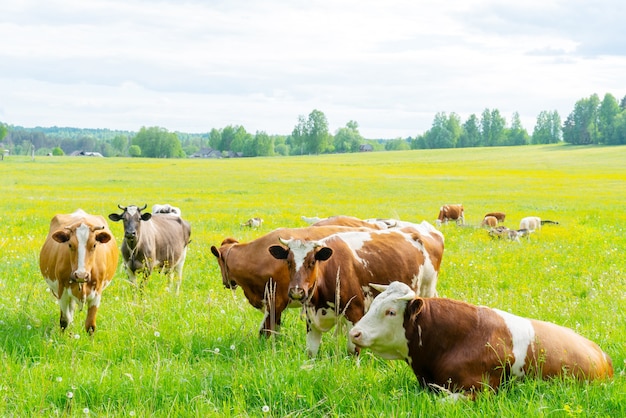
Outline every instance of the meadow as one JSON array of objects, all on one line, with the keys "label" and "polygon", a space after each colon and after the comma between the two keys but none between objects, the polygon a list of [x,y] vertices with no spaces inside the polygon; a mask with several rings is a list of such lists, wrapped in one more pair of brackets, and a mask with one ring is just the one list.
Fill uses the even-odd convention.
[{"label": "meadow", "polygon": [[[0,416],[231,417],[339,417],[410,416],[463,417],[483,416],[504,417],[626,417],[626,147],[522,146],[518,147],[411,151],[312,156],[217,160],[106,159],[87,157],[9,157],[0,162],[0,255]],[[549,381],[525,380],[506,383],[497,394],[486,391],[475,401],[447,402],[445,397],[422,389],[406,363],[383,360],[364,350],[358,363],[346,350],[345,330],[325,334],[318,357],[310,360],[305,353],[305,322],[296,308],[284,312],[282,334],[270,339],[257,338],[263,314],[250,306],[240,289],[233,292],[222,287],[219,267],[209,248],[232,236],[244,243],[279,227],[306,226],[300,216],[352,215],[363,218],[386,217],[434,223],[442,203],[464,203],[468,226],[442,225],[445,249],[438,287],[439,295],[488,306],[570,327],[598,344],[612,357],[616,376],[610,381],[587,384],[564,379]],[[122,267],[104,293],[93,338],[83,330],[86,311],[79,312],[66,332],[59,332],[59,309],[39,271],[38,258],[52,215],[81,209],[106,216],[120,205],[166,203],[179,206],[193,229],[180,296],[172,292],[165,276],[153,275],[141,292],[129,284]],[[534,216],[557,221],[519,243],[492,239],[478,226],[485,212],[502,211],[508,215],[504,224],[516,229],[522,216]],[[258,230],[239,225],[255,215],[265,220]],[[122,224],[109,222],[120,246],[123,234]]]}]

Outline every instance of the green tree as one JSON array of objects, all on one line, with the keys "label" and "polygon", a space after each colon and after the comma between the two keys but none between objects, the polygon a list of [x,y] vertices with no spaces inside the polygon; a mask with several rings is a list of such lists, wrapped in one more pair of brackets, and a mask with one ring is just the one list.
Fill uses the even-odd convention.
[{"label": "green tree", "polygon": [[291,136],[294,147],[300,151],[300,154],[319,154],[327,151],[331,145],[330,143],[331,137],[328,130],[328,123],[326,117],[323,112],[315,109],[309,115],[307,120],[301,114],[298,118],[298,123],[294,128]]},{"label": "green tree", "polygon": [[52,151],[52,155],[57,156],[63,156],[64,154],[63,150],[60,147],[56,146],[58,147],[54,147]]},{"label": "green tree", "polygon": [[511,126],[508,132],[506,144],[511,146],[522,145],[527,145],[529,142],[529,136],[527,131],[522,125],[520,116],[518,112],[514,112],[512,119]]},{"label": "green tree", "polygon": [[307,123],[308,132],[307,139],[307,152],[314,154],[319,154],[325,152],[328,148],[331,137],[329,133],[328,122],[324,113],[318,110],[313,110],[309,115]]},{"label": "green tree", "polygon": [[599,134],[598,143],[613,144],[619,142],[614,139],[615,134],[616,136],[616,122],[617,116],[622,112],[619,104],[614,96],[608,93],[606,93],[600,105],[598,111],[598,136]]},{"label": "green tree", "polygon": [[457,143],[457,147],[477,147],[481,145],[481,140],[482,140],[480,128],[480,123],[478,118],[475,114],[471,114],[469,118],[463,123],[462,128],[461,134]]},{"label": "green tree", "polygon": [[599,139],[598,124],[598,109],[600,102],[598,94],[594,94],[588,98],[577,101],[573,110],[567,118],[564,124],[563,131],[563,140],[568,143],[578,145],[597,144]]},{"label": "green tree", "polygon": [[132,157],[140,157],[141,155],[141,148],[137,145],[131,145],[128,150],[128,155]]},{"label": "green tree", "polygon": [[209,134],[209,138],[208,142],[210,148],[220,150],[221,145],[222,137],[221,131],[215,128],[212,128]]},{"label": "green tree", "polygon": [[499,110],[495,109],[493,110],[485,109],[482,114],[481,123],[481,128],[482,144],[485,146],[497,146],[504,145],[506,136],[505,133],[506,121],[500,114]]},{"label": "green tree", "polygon": [[142,127],[132,140],[132,144],[140,147],[143,156],[151,158],[176,158],[183,157],[184,155],[180,141],[175,133],[169,133],[166,129],[157,127],[149,127],[151,128]]},{"label": "green tree", "polygon": [[111,144],[115,151],[119,155],[126,155],[130,142],[128,136],[124,135],[117,135],[111,140]]},{"label": "green tree", "polygon": [[334,137],[334,147],[336,152],[344,153],[345,152],[358,152],[360,147],[364,140],[358,130],[358,124],[354,121],[349,121],[346,126],[338,129]]},{"label": "green tree", "polygon": [[251,148],[247,145],[252,142],[252,135],[247,132],[243,126],[237,126],[234,131],[230,144],[229,148],[224,148],[234,152],[240,153],[244,153],[244,150],[246,147]]},{"label": "green tree", "polygon": [[274,156],[274,139],[267,134],[266,132],[262,131],[261,132],[257,131],[254,137],[254,142],[253,140],[254,148],[254,156]]},{"label": "green tree", "polygon": [[554,111],[543,111],[538,115],[532,136],[532,144],[547,144],[560,142],[562,138],[561,118],[556,110]]}]

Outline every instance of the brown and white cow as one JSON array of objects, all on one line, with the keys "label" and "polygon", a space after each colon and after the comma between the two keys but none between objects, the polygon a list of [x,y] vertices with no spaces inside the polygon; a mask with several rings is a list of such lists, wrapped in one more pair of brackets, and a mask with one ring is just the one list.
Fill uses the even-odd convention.
[{"label": "brown and white cow", "polygon": [[[277,259],[286,261],[290,273],[289,299],[303,303],[307,319],[307,351],[310,356],[315,356],[319,349],[322,333],[330,330],[342,316],[351,324],[355,324],[367,310],[374,294],[369,286],[371,282],[388,283],[392,280],[400,280],[411,285],[421,296],[430,297],[435,296],[438,273],[443,255],[444,243],[443,235],[428,223],[424,223],[400,229],[355,231],[338,233],[320,240],[281,239],[281,245],[269,246],[269,252]],[[349,342],[349,350],[359,352]]]},{"label": "brown and white cow", "polygon": [[270,232],[256,239],[246,243],[241,243],[237,240],[229,237],[223,240],[219,248],[212,246],[210,251],[217,259],[222,277],[222,282],[225,288],[234,289],[241,287],[246,298],[253,307],[264,312],[264,316],[259,331],[261,336],[269,336],[279,331],[283,311],[289,307],[301,307],[300,303],[291,301],[288,295],[289,279],[289,271],[285,263],[272,257],[267,250],[269,246],[278,242],[281,237],[288,239],[320,239],[338,232],[354,230],[354,228],[332,225],[326,226],[312,226],[301,228],[281,228]]},{"label": "brown and white cow", "polygon": [[485,214],[484,218],[491,216],[496,218],[498,221],[499,222],[504,222],[505,218],[506,218],[506,214],[502,212],[492,212]]},{"label": "brown and white cow", "polygon": [[455,220],[458,226],[464,224],[464,209],[462,204],[448,204],[444,205],[440,208],[438,217],[436,221],[437,226],[441,226],[442,224],[446,223],[451,220]]},{"label": "brown and white cow", "polygon": [[[130,281],[135,284],[137,275],[141,275],[144,280],[148,278],[154,269],[160,269],[172,278],[175,273],[177,277],[176,293],[178,293],[181,285],[184,265],[191,232],[190,224],[181,218],[180,208],[171,207],[165,211],[150,212],[142,213],[147,204],[140,208],[136,206],[125,207],[117,205],[124,212],[120,214],[114,213],[109,214],[109,219],[116,222],[122,220],[124,227],[124,238],[121,249],[124,260],[124,264]],[[170,205],[157,205],[162,208]]]},{"label": "brown and white cow", "polygon": [[428,388],[440,389],[467,394],[471,397],[486,388],[497,390],[500,384],[511,376],[523,377],[528,375],[544,378],[566,375],[582,379],[599,379],[612,377],[613,369],[611,359],[598,345],[567,328],[551,323],[520,317],[500,310],[476,306],[464,302],[441,298],[426,299],[418,297],[410,287],[400,282],[393,282],[388,287],[376,286],[382,293],[375,298],[368,312],[350,331],[350,338],[357,346],[370,349],[381,358],[405,360],[412,368],[420,384]]},{"label": "brown and white cow", "polygon": [[491,216],[487,215],[487,217],[486,215],[481,223],[481,227],[486,228],[495,228],[498,224],[498,220],[495,216]]},{"label": "brown and white cow", "polygon": [[72,323],[76,306],[82,310],[83,305],[87,303],[88,311],[84,327],[90,335],[95,331],[97,311],[101,301],[102,292],[111,281],[117,268],[119,254],[115,239],[111,232],[105,219],[101,216],[88,214],[79,208],[73,214],[57,214],[51,220],[48,234],[40,252],[39,262],[41,272],[54,296],[58,299],[60,310],[60,329],[64,330]]}]

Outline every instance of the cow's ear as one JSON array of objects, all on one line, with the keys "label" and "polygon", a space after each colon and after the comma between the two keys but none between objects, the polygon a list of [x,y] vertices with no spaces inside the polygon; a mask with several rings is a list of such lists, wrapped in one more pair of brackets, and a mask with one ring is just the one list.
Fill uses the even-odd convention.
[{"label": "cow's ear", "polygon": [[289,250],[284,248],[283,246],[277,245],[273,245],[268,248],[269,253],[275,258],[278,259],[287,259],[289,252]]},{"label": "cow's ear", "polygon": [[315,259],[318,261],[325,261],[329,259],[332,255],[333,251],[331,248],[327,247],[321,247],[315,254]]},{"label": "cow's ear", "polygon": [[122,219],[122,215],[116,213],[112,213],[108,215],[109,219],[115,222],[116,222]]},{"label": "cow's ear", "polygon": [[103,244],[108,242],[110,241],[112,237],[111,236],[108,232],[103,231],[96,234],[96,241],[97,241]]},{"label": "cow's ear", "polygon": [[57,230],[52,236],[52,238],[56,241],[60,243],[64,243],[67,242],[70,238],[70,234],[68,233],[64,230]]},{"label": "cow's ear", "polygon": [[211,251],[215,257],[220,258],[220,254],[219,251],[215,246],[211,246]]},{"label": "cow's ear", "polygon": [[407,306],[407,310],[408,310],[410,314],[411,322],[414,322],[422,311],[424,306],[424,300],[421,298],[416,298],[411,301],[408,302]]},{"label": "cow's ear", "polygon": [[152,215],[152,214],[148,212],[141,214],[141,218],[143,221],[147,221],[151,219]]}]

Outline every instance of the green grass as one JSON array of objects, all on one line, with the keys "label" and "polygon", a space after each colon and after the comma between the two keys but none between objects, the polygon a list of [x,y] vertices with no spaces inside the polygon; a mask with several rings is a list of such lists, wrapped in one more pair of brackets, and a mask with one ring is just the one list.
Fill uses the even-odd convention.
[{"label": "green grass", "polygon": [[[170,160],[49,157],[26,158],[10,157],[0,163],[0,255],[0,416],[359,416],[513,417],[626,416],[626,147],[577,147],[559,146],[440,150],[229,160]],[[568,381],[523,381],[505,385],[499,394],[484,393],[474,402],[445,403],[439,396],[421,389],[407,364],[382,360],[365,351],[359,364],[347,353],[344,334],[326,333],[318,357],[312,361],[305,355],[305,325],[297,309],[284,313],[282,334],[276,339],[260,340],[256,334],[263,315],[250,306],[240,290],[233,293],[222,288],[219,267],[209,248],[230,235],[246,242],[277,228],[304,226],[299,216],[353,215],[359,217],[389,217],[433,223],[443,203],[464,203],[467,222],[475,227],[489,210],[507,212],[506,226],[517,227],[522,217],[532,215],[559,221],[561,225],[548,225],[522,244],[489,239],[485,230],[443,225],[446,247],[438,286],[439,294],[565,325],[597,342],[613,359],[616,375],[611,382],[584,384]],[[52,215],[82,209],[107,216],[121,205],[168,202],[180,207],[193,226],[181,296],[169,291],[165,277],[153,276],[142,294],[135,291],[121,269],[103,296],[96,333],[90,339],[83,330],[85,312],[77,313],[75,321],[64,335],[58,329],[58,308],[38,269],[38,255]],[[241,229],[240,224],[255,215],[266,220],[259,230]],[[119,244],[122,237],[122,225],[110,223]]]}]

